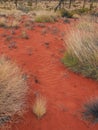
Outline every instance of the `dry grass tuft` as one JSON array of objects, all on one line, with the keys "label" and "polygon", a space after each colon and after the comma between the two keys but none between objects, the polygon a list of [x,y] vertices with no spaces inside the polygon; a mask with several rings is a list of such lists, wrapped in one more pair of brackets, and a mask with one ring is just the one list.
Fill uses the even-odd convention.
[{"label": "dry grass tuft", "polygon": [[10,27],[14,28],[18,28],[19,26],[19,22],[17,20],[13,20],[11,26]]},{"label": "dry grass tuft", "polygon": [[18,20],[14,19],[15,20],[10,20],[10,21],[6,18],[2,17],[1,19],[0,17],[0,27],[9,28],[17,28],[15,29],[19,28],[19,24]]},{"label": "dry grass tuft", "polygon": [[21,37],[24,39],[29,39],[29,37],[26,31],[22,31]]},{"label": "dry grass tuft", "polygon": [[48,22],[53,22],[57,21],[57,20],[59,16],[59,14],[55,13],[52,11],[36,11],[36,13],[35,20],[33,21],[38,22],[45,22],[43,23]]},{"label": "dry grass tuft", "polygon": [[37,96],[36,100],[33,106],[33,113],[39,118],[41,118],[45,113],[46,115],[46,99],[41,96]]},{"label": "dry grass tuft", "polygon": [[35,22],[43,22],[41,23],[50,22],[55,22],[56,20],[57,19],[53,16],[41,15],[39,17],[38,15],[35,19]]},{"label": "dry grass tuft", "polygon": [[0,18],[0,27],[4,27],[6,23],[6,18],[2,18],[4,17]]},{"label": "dry grass tuft", "polygon": [[73,70],[73,71],[82,73],[84,76],[91,77],[95,79],[98,79],[98,52],[98,33],[97,31],[98,27],[95,22],[93,19],[93,21],[89,21],[84,19],[84,22],[83,20],[79,22],[77,26],[74,28],[73,26],[67,35],[66,38],[67,51],[66,54],[63,59],[64,64],[66,65]]},{"label": "dry grass tuft", "polygon": [[[16,64],[11,62],[10,60],[7,60],[3,55],[0,59],[0,123],[4,123],[5,122],[1,122],[3,118],[9,118],[15,114],[21,113],[23,109],[24,111],[25,109],[25,104],[27,91],[28,89],[26,81],[24,80],[22,74],[20,70]],[[6,120],[5,121],[6,123]]]}]

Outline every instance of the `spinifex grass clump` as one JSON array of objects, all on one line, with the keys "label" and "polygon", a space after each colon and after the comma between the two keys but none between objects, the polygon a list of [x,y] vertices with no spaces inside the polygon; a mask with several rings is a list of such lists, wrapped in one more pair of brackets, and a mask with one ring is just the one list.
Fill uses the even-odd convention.
[{"label": "spinifex grass clump", "polygon": [[64,56],[62,60],[64,64],[74,71],[74,72],[81,73],[84,75],[84,76],[93,78],[98,80],[98,35],[97,28],[98,30],[98,25],[95,24],[94,21],[91,20],[89,21],[85,19],[81,21],[80,21],[76,27],[72,27],[67,35],[65,40],[66,44],[65,44],[67,47],[67,51],[66,51]]},{"label": "spinifex grass clump", "polygon": [[50,22],[55,22],[56,21],[56,17],[55,16],[47,15],[39,15],[41,16],[37,16],[35,19],[35,22],[43,23]]},{"label": "spinifex grass clump", "polygon": [[23,110],[25,109],[25,105],[27,90],[28,90],[26,81],[23,78],[22,74],[20,70],[17,65],[13,63],[9,60],[7,60],[3,55],[0,59],[0,125],[1,125],[8,121],[13,115],[22,113],[22,109]]},{"label": "spinifex grass clump", "polygon": [[33,106],[33,112],[37,117],[39,119],[46,114],[47,110],[46,103],[46,99],[40,95],[38,96],[37,96],[36,100]]},{"label": "spinifex grass clump", "polygon": [[96,123],[97,121],[98,123],[98,98],[96,98],[92,100],[85,104],[84,107],[83,115],[84,119],[89,120],[92,122]]}]

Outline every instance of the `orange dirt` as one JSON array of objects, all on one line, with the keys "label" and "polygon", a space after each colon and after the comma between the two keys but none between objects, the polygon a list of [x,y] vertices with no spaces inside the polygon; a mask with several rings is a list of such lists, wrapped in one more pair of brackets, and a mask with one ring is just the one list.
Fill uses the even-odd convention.
[{"label": "orange dirt", "polygon": [[[48,23],[46,24],[32,23],[32,30],[26,29],[26,27],[24,27],[24,23],[22,23],[22,25],[19,29],[15,30],[14,34],[13,35],[11,29],[6,29],[0,28],[0,54],[5,54],[18,64],[28,76],[28,84],[30,88],[29,103],[29,107],[28,112],[24,115],[23,120],[22,120],[17,124],[13,124],[12,129],[13,130],[98,130],[98,125],[96,124],[91,124],[88,122],[83,120],[81,116],[81,112],[83,108],[83,104],[89,99],[98,95],[98,84],[97,82],[90,79],[85,78],[70,71],[62,64],[60,60],[62,57],[65,51],[63,38],[64,36],[64,31],[67,31],[67,26],[69,26],[70,25],[64,23],[61,21],[54,24],[50,24]],[[45,97],[47,98],[47,111],[46,115],[39,120],[35,116],[32,111],[32,105],[34,102],[35,97],[37,93],[39,93]],[[22,30],[27,30],[27,33],[29,37],[29,39],[22,39],[20,35],[21,35]],[[15,46],[12,44],[14,42]],[[34,81],[37,80],[38,82]]]}]

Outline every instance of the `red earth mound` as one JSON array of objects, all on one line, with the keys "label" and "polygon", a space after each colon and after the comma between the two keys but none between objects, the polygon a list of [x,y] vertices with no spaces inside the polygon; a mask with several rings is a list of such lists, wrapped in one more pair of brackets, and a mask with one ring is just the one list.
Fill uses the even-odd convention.
[{"label": "red earth mound", "polygon": [[[96,124],[91,124],[88,122],[82,119],[81,114],[81,112],[83,108],[83,104],[89,99],[98,95],[98,84],[97,82],[90,79],[85,78],[72,72],[61,63],[61,59],[63,55],[65,50],[63,36],[64,38],[64,31],[67,31],[67,27],[70,25],[64,23],[60,21],[60,22],[55,23],[51,24],[47,23],[43,24],[39,23],[32,23],[32,27],[33,28],[25,26],[24,28],[24,22],[23,25],[18,29],[6,29],[0,28],[0,54],[4,54],[11,58],[11,60],[15,61],[23,70],[26,75],[28,75],[28,84],[30,88],[29,102],[28,100],[29,105],[28,112],[25,114],[20,122],[16,124],[13,124],[11,129],[14,130],[98,130],[98,125]],[[37,93],[39,93],[45,97],[46,97],[47,101],[47,111],[46,115],[39,120],[36,118],[32,111],[32,106]],[[25,30],[28,35],[28,39],[24,38],[22,38],[21,33]]]}]

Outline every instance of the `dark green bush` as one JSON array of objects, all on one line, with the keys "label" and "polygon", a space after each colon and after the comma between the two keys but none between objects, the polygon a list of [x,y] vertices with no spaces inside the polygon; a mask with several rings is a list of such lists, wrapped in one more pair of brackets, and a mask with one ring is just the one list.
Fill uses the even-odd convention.
[{"label": "dark green bush", "polygon": [[73,16],[73,12],[71,11],[69,11],[65,9],[62,9],[61,8],[60,13],[62,17],[72,18]]},{"label": "dark green bush", "polygon": [[94,123],[98,123],[98,97],[94,99],[85,104],[84,107],[83,115],[84,119],[88,120]]}]

